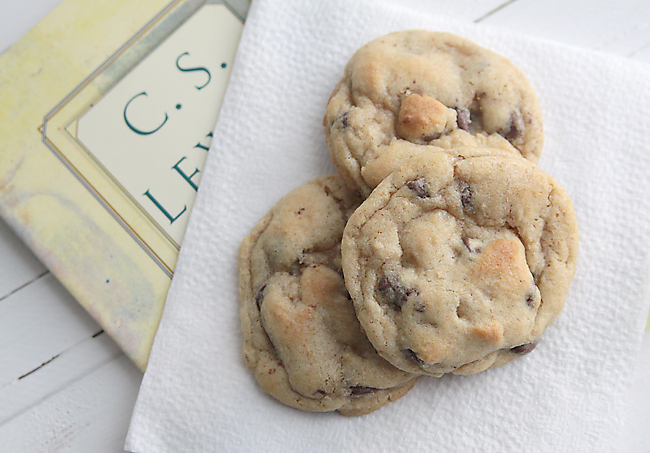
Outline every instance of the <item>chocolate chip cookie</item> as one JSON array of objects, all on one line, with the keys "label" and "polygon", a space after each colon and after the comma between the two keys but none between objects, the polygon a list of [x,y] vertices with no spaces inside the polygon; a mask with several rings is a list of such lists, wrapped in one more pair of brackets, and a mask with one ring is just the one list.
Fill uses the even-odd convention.
[{"label": "chocolate chip cookie", "polygon": [[541,113],[533,88],[522,72],[506,58],[457,35],[420,30],[410,30],[386,35],[369,43],[358,50],[347,64],[344,76],[332,93],[324,119],[325,130],[331,156],[339,172],[352,187],[359,187],[366,196],[378,183],[378,177],[368,167],[374,161],[406,142],[423,148],[422,153],[432,146],[445,146],[437,140],[457,130],[463,130],[475,135],[499,135],[513,145],[523,157],[536,162],[541,152],[543,141]]},{"label": "chocolate chip cookie", "polygon": [[337,411],[344,415],[359,415],[369,413],[406,394],[414,385],[416,378],[413,374],[397,369],[379,356],[362,331],[344,283],[341,267],[341,238],[348,217],[361,202],[360,197],[348,188],[338,175],[319,177],[289,193],[261,219],[241,245],[239,263],[241,304],[240,315],[244,339],[244,358],[263,391],[289,406],[308,411]]},{"label": "chocolate chip cookie", "polygon": [[578,247],[578,233],[576,217],[569,197],[557,181],[523,158],[477,152],[456,155],[446,152],[435,152],[413,158],[383,181],[350,217],[342,241],[342,255],[345,280],[362,327],[381,356],[405,371],[439,376],[445,373],[470,374],[503,364],[534,349],[546,327],[551,324],[561,311],[574,273]]}]

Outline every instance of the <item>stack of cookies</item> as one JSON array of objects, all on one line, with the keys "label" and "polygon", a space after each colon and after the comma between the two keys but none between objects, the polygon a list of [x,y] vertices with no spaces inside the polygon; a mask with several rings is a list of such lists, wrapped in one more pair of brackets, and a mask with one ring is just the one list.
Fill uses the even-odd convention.
[{"label": "stack of cookies", "polygon": [[570,199],[560,184],[535,165],[543,145],[541,114],[534,91],[521,71],[506,58],[453,34],[414,30],[390,34],[367,44],[353,55],[327,106],[324,121],[327,143],[338,174],[320,177],[290,192],[260,221],[242,243],[239,262],[244,358],[264,392],[290,406],[309,411],[338,411],[345,416],[367,414],[405,395],[421,375],[474,374],[506,363],[535,349],[544,330],[561,312],[575,269],[578,244],[577,220]]}]

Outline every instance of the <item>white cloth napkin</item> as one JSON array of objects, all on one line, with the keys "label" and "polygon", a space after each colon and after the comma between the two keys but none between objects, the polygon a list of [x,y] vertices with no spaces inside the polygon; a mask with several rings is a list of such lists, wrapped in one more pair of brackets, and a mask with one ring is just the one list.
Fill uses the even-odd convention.
[{"label": "white cloth napkin", "polygon": [[[139,452],[222,451],[345,451],[570,452],[616,451],[625,416],[624,403],[641,340],[649,300],[647,292],[650,236],[650,153],[648,147],[650,108],[650,69],[644,65],[438,17],[428,11],[405,10],[391,2],[366,0],[255,0],[252,4],[162,320],[132,418],[126,449]],[[562,182],[574,201],[580,225],[581,243],[577,272],[565,309],[534,352],[503,367],[468,377],[422,378],[408,395],[370,415],[357,418],[300,412],[282,405],[261,393],[241,356],[237,270],[237,248],[256,222],[286,193],[314,177],[334,171],[326,147],[322,123],[326,102],[352,52],[370,40],[391,31],[412,28],[454,31],[507,56],[526,73],[536,89],[543,108],[546,142],[539,166]]]}]

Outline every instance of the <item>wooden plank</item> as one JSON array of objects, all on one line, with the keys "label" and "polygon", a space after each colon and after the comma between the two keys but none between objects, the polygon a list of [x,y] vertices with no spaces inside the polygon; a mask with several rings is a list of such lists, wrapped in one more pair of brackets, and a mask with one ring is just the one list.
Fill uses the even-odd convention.
[{"label": "wooden plank", "polygon": [[0,437],[3,451],[24,452],[122,452],[133,406],[135,402],[142,375],[126,356],[120,354],[95,370],[70,384],[64,389],[50,396],[35,407],[28,408],[17,416],[0,426]]},{"label": "wooden plank", "polygon": [[67,387],[91,372],[123,354],[114,342],[104,332],[91,337],[58,354],[52,359],[41,366],[26,374],[19,377],[0,389],[0,425],[17,416],[24,411],[37,407],[40,403],[56,393],[64,392]]},{"label": "wooden plank", "polygon": [[0,355],[2,362],[0,369],[0,388],[9,384],[65,351],[102,330],[50,273],[23,289],[0,301]]},{"label": "wooden plank", "polygon": [[[455,18],[460,20],[475,21],[485,16],[498,9],[513,0],[460,0],[458,1],[442,1],[436,2],[436,12],[441,15]],[[411,7],[419,9],[422,8],[422,0],[400,0],[400,4],[406,7]],[[388,3],[395,3],[393,0]]]},{"label": "wooden plank", "polygon": [[604,51],[624,56],[629,56],[638,51],[650,41],[648,31],[647,19],[650,15],[650,2],[643,0],[599,1],[584,0],[517,0],[482,22],[488,25],[511,30],[537,37],[585,48]]}]

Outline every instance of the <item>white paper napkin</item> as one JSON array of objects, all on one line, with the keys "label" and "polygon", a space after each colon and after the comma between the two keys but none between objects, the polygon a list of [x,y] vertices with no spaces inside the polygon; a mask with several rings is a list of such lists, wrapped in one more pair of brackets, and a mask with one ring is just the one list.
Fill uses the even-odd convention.
[{"label": "white paper napkin", "polygon": [[[647,275],[650,238],[650,154],[648,147],[650,108],[650,69],[634,62],[543,42],[475,25],[454,22],[423,11],[401,9],[393,3],[368,0],[255,0],[252,4],[167,303],[133,415],[126,447],[137,452],[222,451],[351,451],[574,452],[615,451],[624,421],[624,403],[648,310]],[[287,192],[318,175],[334,172],[326,149],[322,121],[326,102],[353,51],[370,40],[388,32],[410,28],[454,31],[511,58],[529,77],[541,100],[547,142],[539,165],[565,185],[574,202],[580,224],[581,244],[577,273],[565,309],[534,353],[500,368],[469,377],[423,378],[406,397],[372,414],[357,418],[301,412],[284,406],[261,393],[242,359],[238,310],[237,253],[240,242],[258,220]]]}]

